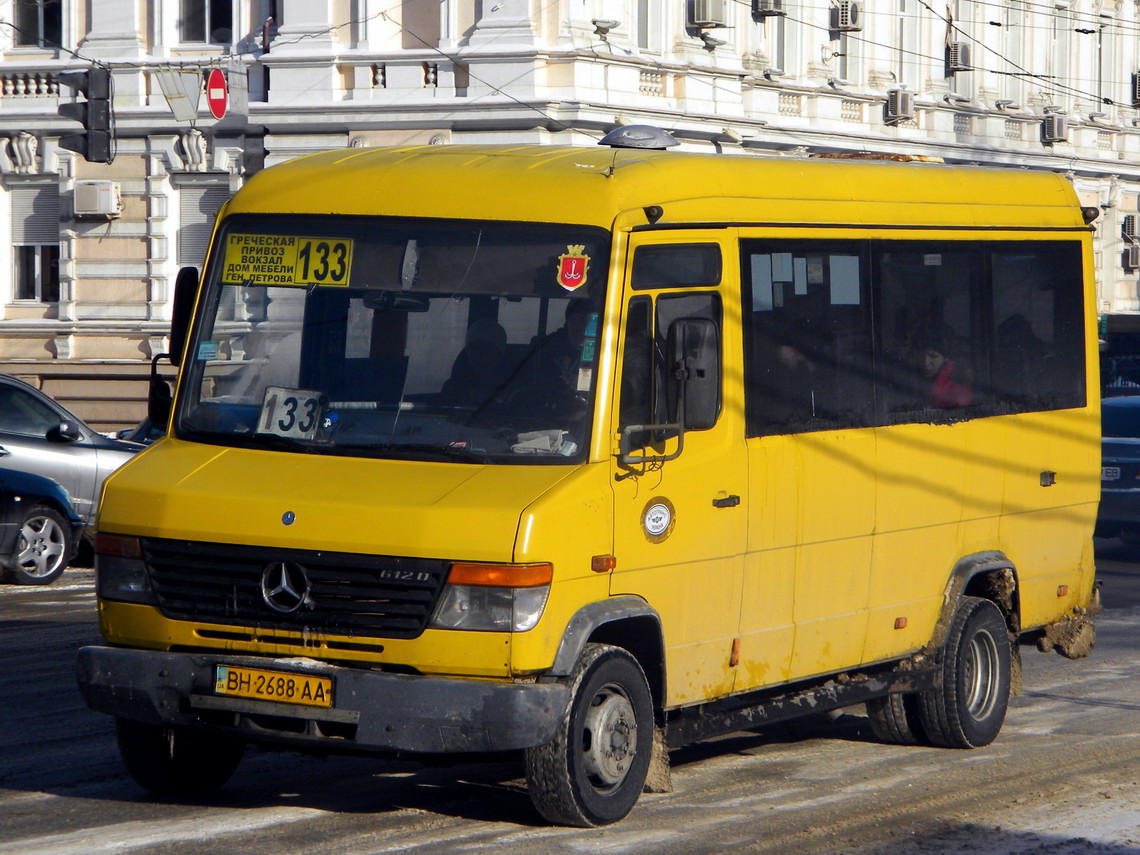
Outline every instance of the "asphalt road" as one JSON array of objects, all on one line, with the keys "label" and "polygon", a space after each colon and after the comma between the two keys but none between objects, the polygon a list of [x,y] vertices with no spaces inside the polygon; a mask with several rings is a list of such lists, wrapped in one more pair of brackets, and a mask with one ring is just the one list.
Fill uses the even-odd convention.
[{"label": "asphalt road", "polygon": [[0,636],[5,666],[0,674],[0,855],[243,853],[358,855],[383,852],[608,853],[754,852],[759,853],[886,853],[894,855],[1041,853],[1140,853],[1140,551],[1108,542],[1097,545],[1106,612],[1099,622],[1094,656],[1079,663],[1025,649],[1025,693],[1012,701],[1005,728],[995,744],[972,752],[877,744],[860,708],[763,732],[742,733],[672,753],[674,793],[644,796],[629,818],[613,827],[591,830],[548,828],[536,816],[525,793],[518,758],[507,756],[451,765],[355,758],[317,758],[251,751],[226,789],[209,803],[170,803],[151,798],[129,779],[118,762],[110,719],[87,711],[73,682],[75,649],[97,640],[91,570],[72,570],[47,589],[0,586]]}]

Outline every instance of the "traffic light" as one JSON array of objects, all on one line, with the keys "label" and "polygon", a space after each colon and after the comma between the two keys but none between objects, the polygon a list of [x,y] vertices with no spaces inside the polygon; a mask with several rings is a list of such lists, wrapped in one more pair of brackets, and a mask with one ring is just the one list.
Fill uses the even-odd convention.
[{"label": "traffic light", "polygon": [[111,104],[110,99],[110,70],[104,67],[92,66],[89,70],[61,73],[58,78],[61,90],[66,87],[84,95],[87,101],[59,104],[58,115],[79,121],[85,128],[85,132],[62,135],[59,141],[60,147],[81,154],[88,162],[109,163],[113,160],[112,144],[113,140]]}]

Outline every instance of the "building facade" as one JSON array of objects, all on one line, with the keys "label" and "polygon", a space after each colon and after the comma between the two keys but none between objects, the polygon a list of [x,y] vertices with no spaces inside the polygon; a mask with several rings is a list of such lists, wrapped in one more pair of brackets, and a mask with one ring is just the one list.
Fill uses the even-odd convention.
[{"label": "building facade", "polygon": [[[649,123],[671,130],[685,149],[757,158],[840,152],[925,155],[955,163],[1056,171],[1071,178],[1084,204],[1098,207],[1096,263],[1100,311],[1118,324],[1140,314],[1140,244],[1136,244],[1140,169],[1140,4],[1134,0],[645,0],[98,0],[0,0],[0,229],[12,238],[0,244],[0,370],[31,378],[97,425],[116,428],[140,417],[150,359],[165,349],[173,282],[180,266],[201,264],[215,211],[254,171],[303,153],[343,147],[419,143],[544,143],[592,145],[617,124]],[[56,111],[77,98],[59,75],[95,65],[111,71],[115,145],[112,163],[89,163],[59,143],[80,126]],[[228,113],[215,120],[201,89],[213,68],[227,74]]]}]

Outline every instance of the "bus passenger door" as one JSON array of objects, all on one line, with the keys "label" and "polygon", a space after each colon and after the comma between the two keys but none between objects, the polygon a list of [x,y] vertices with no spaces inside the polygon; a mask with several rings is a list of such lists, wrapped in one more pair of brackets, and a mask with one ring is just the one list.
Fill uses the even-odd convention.
[{"label": "bus passenger door", "polygon": [[675,232],[665,235],[635,235],[627,281],[633,286],[624,311],[620,350],[622,357],[617,413],[612,424],[615,435],[630,425],[661,425],[677,419],[675,366],[670,364],[670,329],[693,318],[715,332],[718,367],[718,399],[710,424],[685,427],[680,453],[673,459],[660,459],[678,451],[678,439],[667,430],[643,430],[631,435],[624,445],[644,462],[614,457],[614,542],[617,565],[611,577],[611,594],[640,596],[659,613],[663,626],[666,662],[666,704],[677,705],[726,695],[734,689],[733,655],[739,611],[747,503],[742,411],[739,405],[740,361],[725,355],[740,352],[739,328],[725,320],[737,317],[736,265],[721,260],[733,257],[703,234],[691,243],[677,244],[682,238]]},{"label": "bus passenger door", "polygon": [[868,618],[869,583],[876,504],[875,449],[870,306],[865,243],[851,240],[763,240],[743,240],[742,326],[745,334],[745,401],[749,491],[751,497],[741,619],[742,667],[736,683],[741,690],[840,670],[862,662]]}]

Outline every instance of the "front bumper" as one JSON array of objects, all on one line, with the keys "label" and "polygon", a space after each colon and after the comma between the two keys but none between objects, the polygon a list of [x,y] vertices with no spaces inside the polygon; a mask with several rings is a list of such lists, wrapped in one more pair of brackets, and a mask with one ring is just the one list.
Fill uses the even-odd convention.
[{"label": "front bumper", "polygon": [[[284,659],[204,653],[166,652],[91,646],[79,650],[77,680],[90,709],[139,722],[221,730],[253,742],[278,743],[325,752],[399,751],[437,753],[513,750],[545,744],[554,737],[569,700],[568,687],[557,683],[522,684],[393,674],[344,667],[305,658]],[[334,706],[328,709],[215,695],[213,691],[215,669],[218,664],[332,678],[334,685]]]}]

